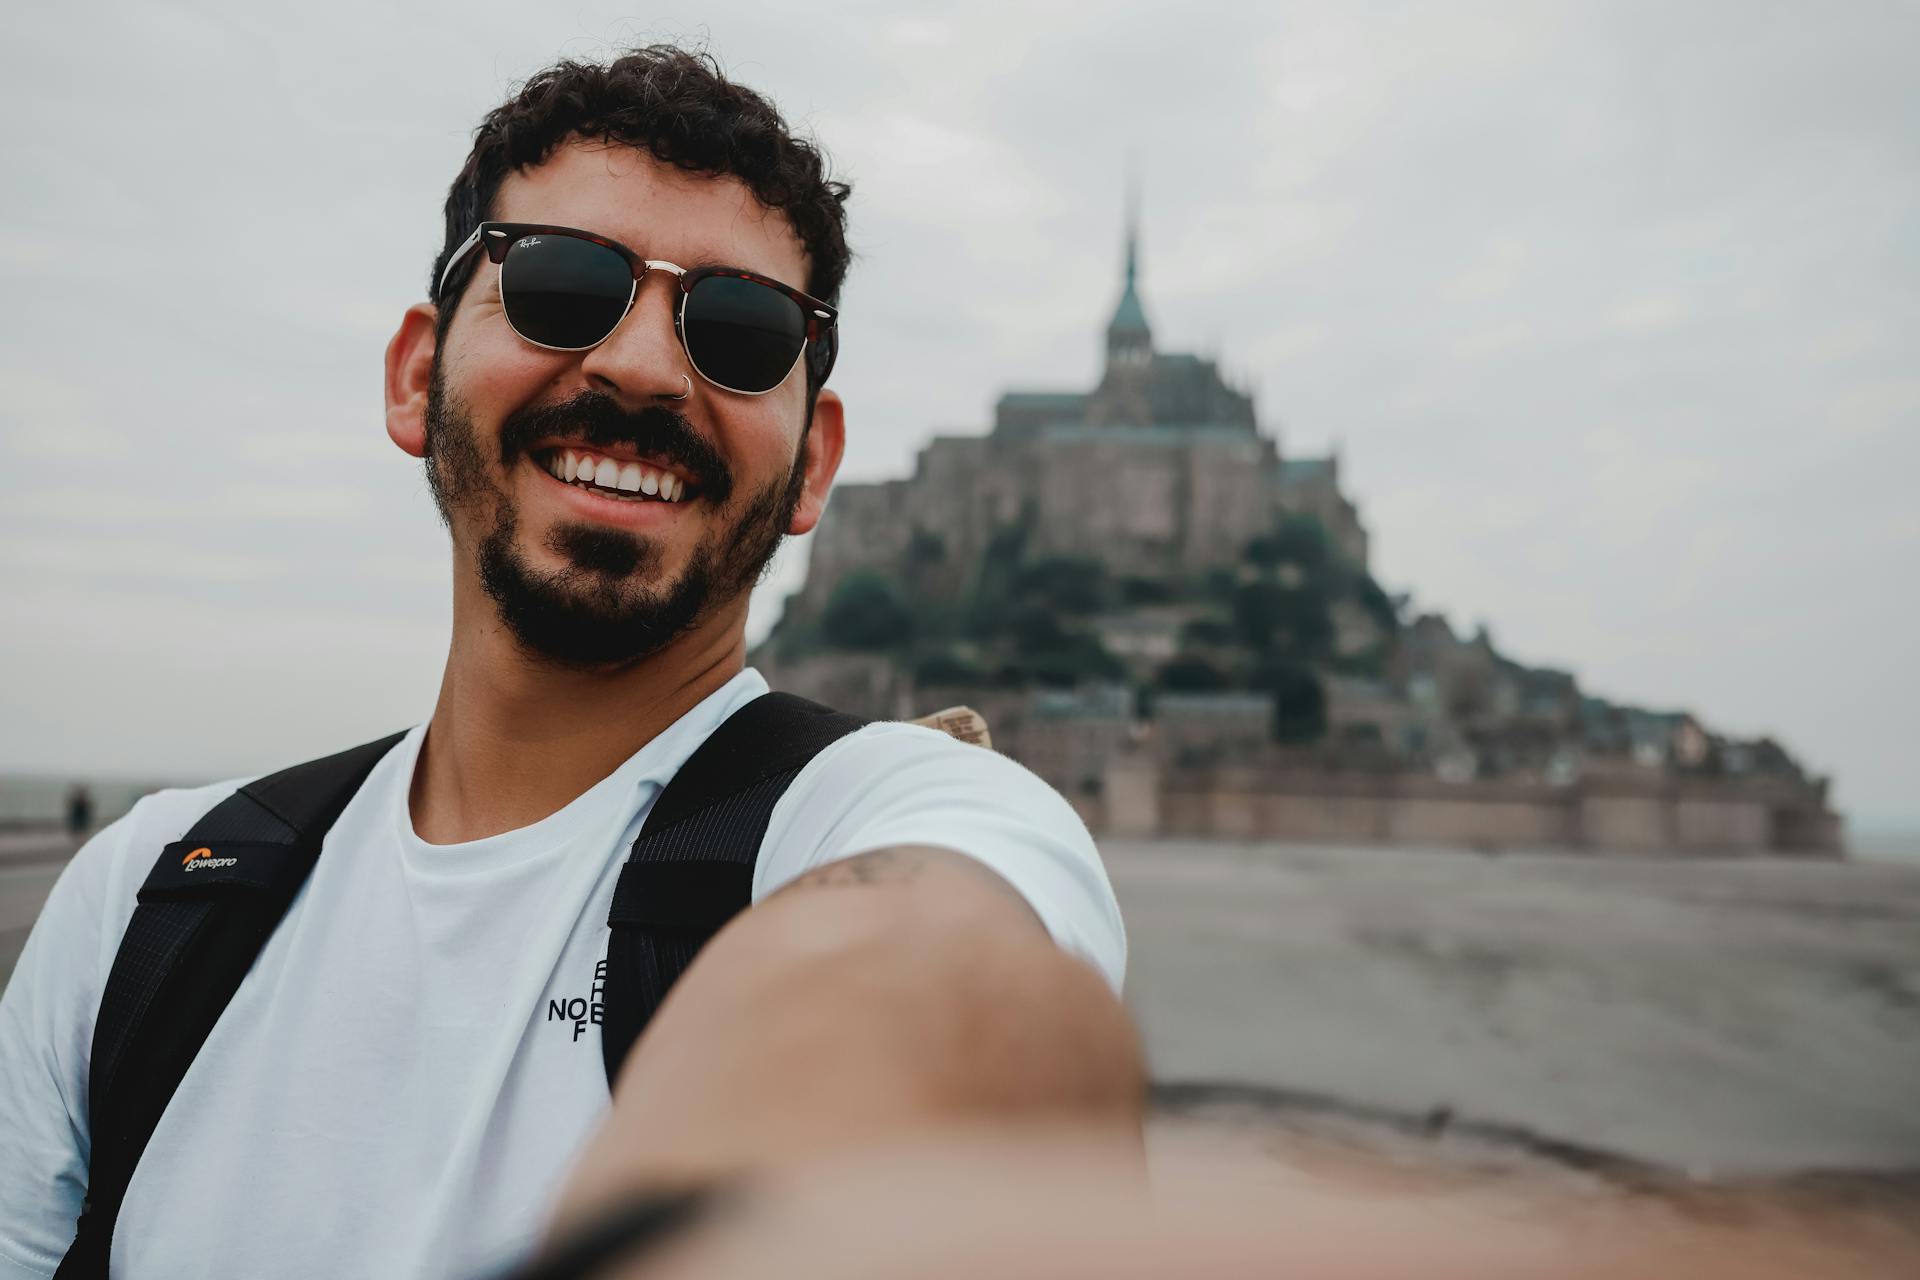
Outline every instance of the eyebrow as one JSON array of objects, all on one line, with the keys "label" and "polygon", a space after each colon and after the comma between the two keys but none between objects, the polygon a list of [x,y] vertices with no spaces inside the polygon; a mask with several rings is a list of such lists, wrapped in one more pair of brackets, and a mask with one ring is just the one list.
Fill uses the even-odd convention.
[{"label": "eyebrow", "polygon": [[782,275],[774,271],[757,268],[709,257],[701,257],[689,263],[678,264],[690,271],[710,269],[745,272],[766,279],[778,281],[788,287],[805,292],[806,283],[793,284],[785,280]]},{"label": "eyebrow", "polygon": [[711,256],[700,256],[689,262],[678,262],[674,259],[657,257],[653,252],[646,251],[610,236],[643,260],[660,260],[675,261],[677,265],[688,271],[711,269],[745,272],[768,279],[779,281],[788,287],[805,291],[805,284],[795,285],[789,283],[779,274],[773,271],[757,268]]},{"label": "eyebrow", "polygon": [[757,275],[768,276],[767,272],[757,270],[735,263],[707,257],[697,259],[691,263],[681,264],[689,270],[698,270],[712,268],[734,271],[747,271]]}]

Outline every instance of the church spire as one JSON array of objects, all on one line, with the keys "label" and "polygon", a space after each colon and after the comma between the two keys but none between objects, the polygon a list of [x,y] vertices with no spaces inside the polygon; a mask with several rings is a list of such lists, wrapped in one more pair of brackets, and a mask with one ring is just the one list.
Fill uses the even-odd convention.
[{"label": "church spire", "polygon": [[1126,199],[1125,263],[1123,291],[1107,329],[1106,340],[1109,365],[1144,363],[1152,354],[1151,333],[1137,291],[1138,269],[1139,183],[1130,163]]}]

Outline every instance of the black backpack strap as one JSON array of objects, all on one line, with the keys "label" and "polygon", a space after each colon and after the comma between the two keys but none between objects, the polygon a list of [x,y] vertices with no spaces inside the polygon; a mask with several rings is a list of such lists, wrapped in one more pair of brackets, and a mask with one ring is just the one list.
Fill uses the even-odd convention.
[{"label": "black backpack strap", "polygon": [[206,1038],[317,861],[326,833],[377,762],[403,735],[398,734],[249,783],[203,816],[181,840],[165,846],[145,882],[105,985],[92,1045],[89,1090],[91,1148],[87,1190],[75,1237],[56,1274],[57,1280],[105,1280],[117,1216],[133,1172],[163,1112]]},{"label": "black backpack strap", "polygon": [[734,712],[685,762],[656,801],[617,881],[609,917],[611,932],[601,997],[603,1063],[610,1088],[631,1048],[670,989],[704,944],[750,902],[754,867],[773,809],[791,781],[820,750],[869,722],[791,694],[769,692]]}]

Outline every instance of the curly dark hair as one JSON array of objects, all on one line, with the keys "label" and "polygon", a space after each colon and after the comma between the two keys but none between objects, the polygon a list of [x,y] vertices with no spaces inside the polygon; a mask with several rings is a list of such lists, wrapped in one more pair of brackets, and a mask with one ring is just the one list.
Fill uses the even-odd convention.
[{"label": "curly dark hair", "polygon": [[[637,48],[604,65],[564,60],[530,77],[513,97],[489,113],[476,130],[473,147],[445,201],[445,240],[429,275],[429,298],[451,255],[480,222],[491,219],[496,196],[507,174],[540,165],[562,144],[576,138],[643,148],[659,161],[695,173],[738,178],[764,207],[785,215],[801,242],[811,265],[805,292],[835,304],[852,258],[846,239],[847,182],[828,178],[827,158],[816,144],[794,135],[769,99],[726,78],[715,57],[670,43]],[[474,255],[448,282],[435,324],[442,340],[480,255]],[[809,360],[809,390],[817,392],[819,381]]]}]

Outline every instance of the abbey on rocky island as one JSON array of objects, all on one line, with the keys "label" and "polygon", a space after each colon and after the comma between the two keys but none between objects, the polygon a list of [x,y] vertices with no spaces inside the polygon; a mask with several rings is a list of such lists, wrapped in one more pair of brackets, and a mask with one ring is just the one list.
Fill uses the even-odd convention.
[{"label": "abbey on rocky island", "polygon": [[779,687],[870,716],[907,719],[962,702],[985,714],[995,744],[1061,789],[1097,833],[1697,852],[1838,852],[1842,825],[1826,804],[1827,781],[1808,776],[1778,743],[1717,735],[1686,712],[1644,710],[1585,694],[1569,672],[1525,666],[1500,654],[1485,631],[1461,637],[1437,613],[1411,616],[1407,596],[1389,597],[1370,576],[1368,532],[1340,483],[1339,456],[1289,458],[1258,423],[1253,398],[1204,357],[1157,350],[1141,297],[1137,227],[1129,217],[1121,292],[1106,328],[1104,373],[1090,391],[1014,390],[999,397],[990,433],[932,438],[907,479],[838,485],[813,540],[806,582],[751,660]]}]

